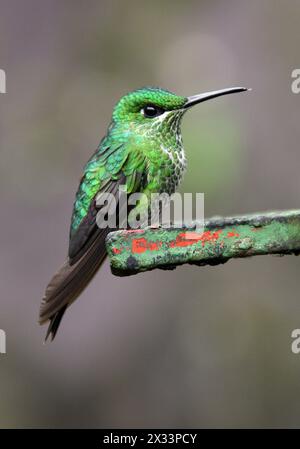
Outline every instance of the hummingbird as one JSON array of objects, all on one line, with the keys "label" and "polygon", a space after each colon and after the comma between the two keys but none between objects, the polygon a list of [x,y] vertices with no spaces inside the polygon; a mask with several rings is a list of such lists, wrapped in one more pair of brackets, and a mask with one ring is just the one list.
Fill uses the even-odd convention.
[{"label": "hummingbird", "polygon": [[77,298],[89,283],[103,262],[106,256],[105,239],[110,229],[99,229],[96,218],[99,209],[97,199],[106,193],[113,194],[116,199],[119,187],[125,184],[127,194],[136,193],[144,193],[148,198],[153,193],[174,193],[181,181],[186,169],[186,160],[181,133],[182,116],[192,107],[205,101],[224,95],[246,91],[245,87],[233,87],[199,94],[187,97],[177,95],[167,90],[156,87],[144,87],[131,92],[123,96],[113,109],[112,118],[106,134],[102,139],[95,152],[85,166],[75,198],[70,226],[68,255],[64,263],[48,284],[40,307],[39,324],[49,323],[45,341],[49,336],[53,340],[66,310]]}]

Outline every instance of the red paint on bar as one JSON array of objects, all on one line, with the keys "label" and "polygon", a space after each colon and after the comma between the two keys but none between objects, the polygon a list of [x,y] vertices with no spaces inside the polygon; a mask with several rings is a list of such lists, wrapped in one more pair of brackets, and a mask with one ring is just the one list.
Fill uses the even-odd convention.
[{"label": "red paint on bar", "polygon": [[227,237],[239,237],[239,233],[238,233],[234,231],[232,232],[228,232]]},{"label": "red paint on bar", "polygon": [[[180,233],[177,237],[175,241],[171,241],[169,245],[171,248],[178,247],[185,247],[193,245],[200,241],[203,247],[207,242],[214,243],[219,239],[222,230],[218,230],[214,232],[210,231],[206,231],[200,234],[195,232],[186,232]],[[132,253],[142,254],[146,251],[157,251],[162,247],[162,242],[150,242],[146,240],[148,239],[141,237],[143,238],[137,238],[132,240]],[[237,232],[232,235],[230,236],[238,236]]]},{"label": "red paint on bar", "polygon": [[206,242],[214,242],[219,239],[219,237],[222,232],[222,230],[219,230],[214,232],[208,231],[204,232],[202,235],[201,242],[202,240],[202,246],[204,246]]},{"label": "red paint on bar", "polygon": [[132,252],[135,253],[143,253],[148,250],[153,251],[158,251],[162,244],[162,242],[149,242],[144,238],[139,238],[137,239],[133,239],[132,242]]},{"label": "red paint on bar", "polygon": [[[183,239],[194,240],[201,240],[204,233],[198,234],[200,233],[192,232],[184,232],[186,233],[179,234],[179,236],[185,238]],[[210,232],[209,230],[208,232]]]},{"label": "red paint on bar", "polygon": [[208,242],[214,242],[219,239],[222,230],[219,230],[214,232],[208,231],[206,231],[200,234],[195,232],[187,232],[179,234],[175,241],[174,241],[170,243],[170,247],[183,247],[190,246],[200,241],[202,242],[202,246],[203,246]]}]

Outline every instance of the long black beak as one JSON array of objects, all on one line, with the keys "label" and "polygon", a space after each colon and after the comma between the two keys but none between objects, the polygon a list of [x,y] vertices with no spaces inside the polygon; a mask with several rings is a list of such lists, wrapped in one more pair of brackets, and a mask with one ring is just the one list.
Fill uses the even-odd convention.
[{"label": "long black beak", "polygon": [[243,92],[252,89],[248,89],[243,87],[231,87],[233,88],[228,88],[215,91],[208,92],[193,96],[187,97],[187,101],[183,107],[184,109],[189,108],[197,104],[217,97],[234,93]]}]

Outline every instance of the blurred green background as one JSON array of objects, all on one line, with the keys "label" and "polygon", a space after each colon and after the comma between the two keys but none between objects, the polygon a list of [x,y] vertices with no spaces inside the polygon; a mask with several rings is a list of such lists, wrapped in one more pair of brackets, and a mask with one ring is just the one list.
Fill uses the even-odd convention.
[{"label": "blurred green background", "polygon": [[183,134],[189,165],[182,190],[205,192],[205,215],[232,214],[298,207],[300,152],[300,96],[291,93],[291,71],[300,66],[299,51],[300,2],[279,0],[208,0],[204,1],[70,0],[0,0],[0,66],[7,73],[7,94],[0,96],[0,164],[1,226],[0,276],[1,280],[0,327],[7,332],[7,355],[0,355],[0,427],[300,427],[300,357],[291,353],[291,331],[300,327],[300,296],[298,292],[299,260],[294,257],[263,257],[232,261],[223,266],[201,268],[184,266],[172,272],[156,271],[127,278],[112,277],[107,261],[89,287],[67,313],[54,344],[43,345],[45,330],[37,325],[39,303],[48,280],[65,258],[73,199],[83,167],[105,132],[114,103],[127,91],[146,85],[158,85],[184,95],[237,85],[252,87],[251,93],[226,97],[200,105],[184,117]]}]

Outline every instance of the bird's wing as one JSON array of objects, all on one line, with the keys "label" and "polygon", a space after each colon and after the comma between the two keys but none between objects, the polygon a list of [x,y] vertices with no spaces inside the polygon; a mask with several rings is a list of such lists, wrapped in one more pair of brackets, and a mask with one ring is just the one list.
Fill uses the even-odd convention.
[{"label": "bird's wing", "polygon": [[[77,193],[75,202],[70,235],[69,256],[62,267],[54,276],[47,287],[40,309],[40,324],[50,321],[47,337],[50,333],[54,337],[63,314],[68,306],[76,299],[92,278],[100,266],[106,255],[105,244],[105,239],[110,229],[99,229],[96,223],[96,215],[99,210],[96,204],[96,197],[104,193],[112,193],[118,199],[118,189],[121,184],[126,184],[128,193],[141,190],[146,168],[146,160],[140,151],[127,151],[125,147],[108,147],[100,153],[96,153],[88,163]],[[82,210],[86,213],[77,225]],[[86,200],[88,196],[92,197],[86,207]]]},{"label": "bird's wing", "polygon": [[[99,208],[96,203],[101,204],[101,196],[109,193],[114,196],[118,207],[118,190],[121,185],[126,185],[128,194],[138,190],[145,170],[145,157],[139,150],[135,150],[128,151],[128,147],[124,145],[115,145],[111,144],[110,146],[102,146],[101,152],[97,152],[86,165],[85,170],[76,194],[76,199],[74,206],[70,234],[69,250],[68,254],[70,263],[74,264],[87,249],[94,239],[102,230],[97,227],[96,218]],[[81,218],[83,212],[83,218]]]}]

